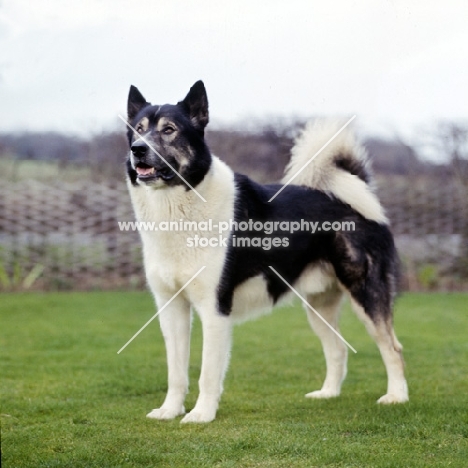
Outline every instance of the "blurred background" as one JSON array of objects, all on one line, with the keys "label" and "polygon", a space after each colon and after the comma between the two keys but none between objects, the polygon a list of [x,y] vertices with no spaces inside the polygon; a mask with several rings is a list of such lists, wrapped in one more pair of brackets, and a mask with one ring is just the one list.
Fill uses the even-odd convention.
[{"label": "blurred background", "polygon": [[468,4],[460,0],[418,2],[414,0],[317,1],[313,0],[216,2],[211,0],[142,2],[85,0],[75,2],[8,0],[0,2],[0,290],[50,290],[144,288],[144,279],[138,233],[119,231],[118,222],[134,220],[125,184],[126,131],[118,116],[124,115],[129,84],[137,85],[148,100],[160,104],[181,100],[195,81],[202,78],[207,88],[211,114],[207,140],[214,153],[235,169],[260,182],[279,181],[295,138],[307,120],[322,116],[356,117],[355,130],[369,152],[376,178],[378,193],[389,215],[402,261],[402,289],[407,290],[468,290],[468,34]]}]

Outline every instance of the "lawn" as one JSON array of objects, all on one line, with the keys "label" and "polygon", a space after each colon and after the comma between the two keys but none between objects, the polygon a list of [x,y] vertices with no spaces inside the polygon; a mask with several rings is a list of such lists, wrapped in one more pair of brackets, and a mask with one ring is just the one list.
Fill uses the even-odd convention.
[{"label": "lawn", "polygon": [[[325,368],[319,342],[307,326],[305,316],[299,306],[280,309],[267,317],[236,327],[232,359],[217,420],[207,425],[180,425],[179,421],[161,422],[146,419],[145,414],[162,402],[166,386],[166,373],[164,347],[158,325],[154,322],[118,356],[118,351],[154,312],[150,294],[138,292],[94,293],[2,294],[0,300],[2,456],[3,467],[97,467],[392,467],[468,467],[468,294],[433,294],[405,295],[398,300],[396,311],[396,332],[404,345],[411,403],[395,406],[378,406],[375,402],[386,390],[385,372],[378,351],[354,315],[346,308],[343,315],[342,331],[346,339],[358,350],[358,354],[350,353],[348,376],[340,398],[326,401],[305,400],[304,393],[320,388]],[[192,390],[188,397],[187,408],[194,406],[200,362],[201,338],[200,323],[195,320],[190,373]]]}]

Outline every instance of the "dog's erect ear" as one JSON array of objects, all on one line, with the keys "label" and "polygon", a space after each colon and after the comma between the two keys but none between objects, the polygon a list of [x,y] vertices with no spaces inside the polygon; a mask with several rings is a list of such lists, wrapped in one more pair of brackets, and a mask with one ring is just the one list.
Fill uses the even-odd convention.
[{"label": "dog's erect ear", "polygon": [[138,113],[142,109],[150,104],[145,99],[138,89],[132,85],[130,88],[128,99],[128,104],[127,108],[128,120],[131,121]]},{"label": "dog's erect ear", "polygon": [[184,100],[178,103],[181,106],[187,111],[194,126],[199,130],[204,130],[209,121],[208,104],[208,100],[205,87],[202,81],[197,81],[191,88]]}]

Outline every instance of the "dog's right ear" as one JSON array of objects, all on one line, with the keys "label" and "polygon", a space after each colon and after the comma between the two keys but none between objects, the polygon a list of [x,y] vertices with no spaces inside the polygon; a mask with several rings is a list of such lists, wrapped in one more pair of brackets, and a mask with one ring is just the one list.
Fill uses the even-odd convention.
[{"label": "dog's right ear", "polygon": [[190,119],[196,128],[202,132],[208,123],[209,119],[208,102],[207,94],[203,82],[199,79],[191,88],[184,100],[178,103],[178,105],[183,107],[189,115]]},{"label": "dog's right ear", "polygon": [[136,115],[146,106],[150,105],[143,96],[140,92],[135,86],[131,85],[128,98],[127,113],[129,121],[133,120]]}]

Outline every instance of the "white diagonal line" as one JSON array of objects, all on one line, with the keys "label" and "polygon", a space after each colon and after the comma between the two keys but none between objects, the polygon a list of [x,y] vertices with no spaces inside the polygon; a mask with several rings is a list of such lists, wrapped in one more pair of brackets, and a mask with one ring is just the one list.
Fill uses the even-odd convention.
[{"label": "white diagonal line", "polygon": [[312,156],[310,160],[303,165],[272,197],[267,201],[270,202],[280,194],[297,176],[303,170],[334,140],[351,122],[355,119],[356,115],[354,115],[325,143],[313,156]]},{"label": "white diagonal line", "polygon": [[187,186],[204,202],[206,202],[206,199],[177,171],[174,168],[154,147],[150,144],[144,136],[140,135],[134,127],[128,123],[126,119],[120,115],[118,115],[121,120],[145,143],[146,143],[151,150],[168,165],[170,169],[172,169]]},{"label": "white diagonal line", "polygon": [[198,271],[198,272],[193,275],[172,297],[169,301],[164,304],[152,318],[147,321],[143,327],[136,333],[134,335],[116,354],[120,354],[139,334],[159,315],[178,295],[188,286],[190,282],[202,272],[207,266],[202,266]]},{"label": "white diagonal line", "polygon": [[305,305],[317,315],[337,336],[355,353],[357,353],[356,349],[344,339],[342,335],[336,330],[321,316],[319,312],[314,308],[302,297],[298,291],[294,288],[271,266],[268,267],[290,288],[292,292],[293,292],[302,300],[304,305]]}]

